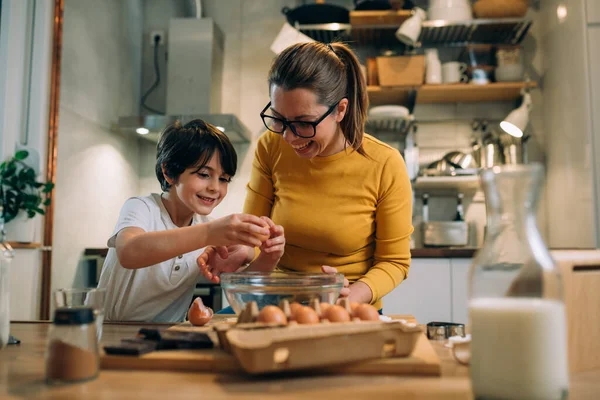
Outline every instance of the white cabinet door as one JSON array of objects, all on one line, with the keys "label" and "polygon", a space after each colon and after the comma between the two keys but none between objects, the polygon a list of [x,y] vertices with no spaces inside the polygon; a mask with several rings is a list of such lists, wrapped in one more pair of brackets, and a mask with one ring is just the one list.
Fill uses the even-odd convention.
[{"label": "white cabinet door", "polygon": [[586,11],[587,17],[587,23],[589,24],[600,23],[600,1],[596,0],[587,0],[587,7]]},{"label": "white cabinet door", "polygon": [[[595,171],[596,180],[595,185],[596,199],[600,199],[600,182],[598,179],[600,172],[600,50],[598,44],[600,41],[600,25],[592,25],[588,27],[588,41],[589,61],[591,81],[591,99],[592,133],[591,137],[592,151],[590,156],[592,167]],[[600,22],[600,0],[593,0],[596,5],[597,15],[597,22]],[[600,228],[600,213],[596,212],[595,216],[596,220],[596,226]],[[596,247],[600,246],[600,237],[596,237]],[[598,202],[595,209],[598,210]]]},{"label": "white cabinet door", "polygon": [[451,293],[450,260],[445,258],[437,259],[423,259],[419,258],[412,260],[408,278],[394,290],[383,298],[383,311],[384,315],[403,314],[409,314],[414,315],[418,322],[424,324],[434,321],[451,321]]},{"label": "white cabinet door", "polygon": [[468,305],[469,283],[469,272],[472,261],[472,259],[450,259],[451,271],[452,305],[452,322],[467,324],[468,320]]}]

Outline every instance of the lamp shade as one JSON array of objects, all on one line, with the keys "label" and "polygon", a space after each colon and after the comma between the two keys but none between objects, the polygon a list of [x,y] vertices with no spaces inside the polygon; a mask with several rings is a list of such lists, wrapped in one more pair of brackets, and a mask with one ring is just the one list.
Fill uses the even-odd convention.
[{"label": "lamp shade", "polygon": [[529,93],[525,93],[523,97],[523,102],[521,106],[511,111],[508,115],[500,124],[501,129],[510,135],[518,138],[522,137],[529,122],[529,114],[531,107],[531,97]]},{"label": "lamp shade", "polygon": [[422,22],[426,19],[426,15],[425,11],[419,8],[415,8],[411,17],[404,21],[396,32],[395,35],[398,40],[406,45],[413,46],[413,47],[417,45],[418,41],[421,31]]}]

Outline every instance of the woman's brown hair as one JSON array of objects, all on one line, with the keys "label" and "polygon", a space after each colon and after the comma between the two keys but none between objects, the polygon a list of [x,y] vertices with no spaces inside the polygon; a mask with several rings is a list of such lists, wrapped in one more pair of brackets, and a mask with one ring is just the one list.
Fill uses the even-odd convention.
[{"label": "woman's brown hair", "polygon": [[275,58],[269,72],[269,86],[277,85],[286,90],[301,88],[309,89],[315,93],[320,104],[331,106],[343,98],[347,98],[349,103],[347,112],[340,124],[343,133],[350,146],[361,154],[365,155],[362,144],[368,106],[368,99],[365,80],[361,70],[359,61],[355,54],[347,45],[338,42],[329,44],[325,44],[318,42],[296,44],[288,47]]}]

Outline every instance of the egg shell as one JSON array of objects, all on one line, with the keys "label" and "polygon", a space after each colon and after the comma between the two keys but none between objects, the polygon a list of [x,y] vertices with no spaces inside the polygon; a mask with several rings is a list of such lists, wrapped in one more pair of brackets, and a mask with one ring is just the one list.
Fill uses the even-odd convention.
[{"label": "egg shell", "polygon": [[331,322],[350,322],[350,316],[348,312],[342,307],[338,305],[332,305],[327,308],[323,314],[323,318],[328,320]]},{"label": "egg shell", "polygon": [[188,311],[188,319],[192,325],[197,326],[203,326],[211,320],[213,316],[213,310],[210,308],[205,306],[200,298],[196,298]]},{"label": "egg shell", "polygon": [[266,323],[287,324],[287,319],[283,311],[278,306],[268,305],[263,308],[259,313],[257,318],[257,322]]},{"label": "egg shell", "polygon": [[296,309],[294,316],[295,321],[301,324],[319,324],[319,318],[316,311],[310,307],[303,306]]},{"label": "egg shell", "polygon": [[262,242],[260,243],[263,243],[270,238],[270,235],[265,235],[257,233],[254,233],[254,236]]},{"label": "egg shell", "polygon": [[367,304],[360,304],[354,309],[353,316],[363,321],[379,321],[379,314],[376,308],[371,305]]}]

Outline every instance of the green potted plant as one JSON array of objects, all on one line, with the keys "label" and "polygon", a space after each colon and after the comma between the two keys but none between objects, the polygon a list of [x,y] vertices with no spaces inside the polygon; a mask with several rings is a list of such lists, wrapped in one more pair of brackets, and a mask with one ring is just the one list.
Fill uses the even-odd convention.
[{"label": "green potted plant", "polygon": [[6,226],[8,240],[20,242],[32,242],[35,234],[35,224],[33,218],[38,214],[45,215],[44,207],[50,204],[49,194],[55,186],[52,182],[37,182],[35,170],[24,161],[30,154],[25,150],[20,150],[10,159],[0,164],[0,200],[3,205],[3,215]]}]

